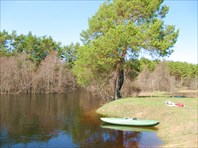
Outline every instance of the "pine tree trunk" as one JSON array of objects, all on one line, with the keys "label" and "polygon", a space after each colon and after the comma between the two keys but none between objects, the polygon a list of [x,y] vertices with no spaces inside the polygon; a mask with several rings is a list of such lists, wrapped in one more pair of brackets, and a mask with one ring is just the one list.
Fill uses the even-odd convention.
[{"label": "pine tree trunk", "polygon": [[123,87],[124,79],[124,70],[122,69],[118,66],[117,66],[115,74],[115,80],[114,84],[115,82],[114,87],[115,85],[114,92],[114,98],[115,100],[121,98],[122,98],[121,91],[122,85]]},{"label": "pine tree trunk", "polygon": [[114,100],[118,99],[117,94],[118,78],[118,73],[119,75],[118,71],[119,73],[119,69],[117,65],[116,70],[114,76]]},{"label": "pine tree trunk", "polygon": [[123,87],[124,79],[124,71],[122,68],[119,72],[119,74],[117,86],[117,91],[116,89],[117,94],[117,98],[122,98],[121,91],[122,85]]}]

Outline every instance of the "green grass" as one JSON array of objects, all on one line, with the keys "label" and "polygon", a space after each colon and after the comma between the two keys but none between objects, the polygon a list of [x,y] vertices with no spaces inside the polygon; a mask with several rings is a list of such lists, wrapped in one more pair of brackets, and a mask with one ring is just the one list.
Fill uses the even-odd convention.
[{"label": "green grass", "polygon": [[[135,117],[139,118],[157,120],[161,123],[157,126],[159,130],[156,132],[159,136],[164,142],[164,147],[187,147],[190,143],[191,147],[198,147],[197,134],[198,129],[197,126],[197,115],[198,117],[197,108],[198,102],[197,98],[179,98],[159,97],[147,97],[143,98],[132,98],[120,99],[106,104],[101,107],[96,112],[102,116],[115,117]],[[169,100],[176,103],[182,103],[186,105],[191,107],[190,109],[185,107],[169,107],[165,105],[165,100]]]}]

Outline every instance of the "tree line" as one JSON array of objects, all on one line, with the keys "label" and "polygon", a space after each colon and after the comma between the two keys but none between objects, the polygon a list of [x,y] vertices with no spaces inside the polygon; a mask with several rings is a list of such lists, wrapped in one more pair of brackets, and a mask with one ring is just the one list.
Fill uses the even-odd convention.
[{"label": "tree line", "polygon": [[[67,46],[61,46],[61,44],[56,42],[50,37],[38,37],[29,33],[26,35],[16,35],[15,31],[9,34],[8,32],[4,31],[0,32],[1,36],[0,65],[1,65],[0,74],[0,94],[37,93],[65,93],[74,89],[79,86],[76,81],[76,77],[73,73],[74,67],[80,47],[80,44],[71,44]],[[169,91],[173,88],[180,88],[197,89],[197,84],[196,86],[198,71],[198,65],[184,62],[180,62],[152,60],[144,58],[134,59],[126,61],[126,65],[124,66],[125,72],[125,84],[123,88],[123,96],[133,95],[139,91]],[[107,75],[106,78],[110,82],[102,81],[96,85],[94,89],[100,92],[103,97],[113,97],[113,93],[112,90],[108,90],[111,86],[111,77]],[[36,45],[31,43],[29,39],[37,43]],[[89,88],[94,85],[84,86],[84,87]],[[98,69],[102,74],[103,68]],[[98,79],[98,77],[93,79]],[[41,56],[34,56],[39,55]]]},{"label": "tree line", "polygon": [[[179,87],[186,86],[193,89],[191,81],[197,79],[197,65],[190,64],[182,62],[175,62],[167,61],[161,62],[158,60],[149,60],[145,58],[140,58],[140,52],[144,52],[158,59],[158,57],[164,57],[168,56],[173,52],[173,48],[179,34],[179,30],[175,26],[165,24],[163,20],[169,10],[168,6],[164,5],[162,0],[139,1],[117,0],[112,1],[106,1],[101,5],[96,14],[91,17],[88,22],[88,29],[82,31],[81,36],[82,46],[78,43],[65,46],[60,43],[53,40],[51,36],[46,36],[38,37],[30,32],[26,35],[21,34],[17,35],[16,31],[9,33],[5,30],[0,33],[0,53],[1,71],[0,76],[1,80],[0,89],[1,94],[6,93],[49,93],[66,92],[78,86],[86,88],[97,90],[102,96],[106,96],[113,99],[120,98],[129,92],[143,90],[170,90],[170,82],[176,81],[173,85]],[[155,80],[158,76],[159,80]]]},{"label": "tree line", "polygon": [[[176,77],[176,79],[180,80],[186,78],[196,78],[198,75],[198,65],[196,64],[189,63],[185,62],[175,61],[165,61],[167,69],[168,69],[170,75]],[[148,71],[153,71],[157,68],[155,67],[161,62],[158,60],[150,60],[146,58],[141,58],[140,61],[140,71],[142,71],[143,70],[145,66],[150,70]]]},{"label": "tree line", "polygon": [[[197,84],[198,80],[198,65],[185,62],[173,61],[158,61],[154,60],[154,61],[143,58],[144,59],[140,59],[141,67],[141,71],[137,79],[140,79],[138,83],[143,83],[142,87],[146,89],[146,90],[161,91],[173,91],[177,90],[186,89],[196,90],[198,86]],[[145,77],[143,79],[147,79],[147,83],[144,84],[142,80],[141,81],[141,77]]]},{"label": "tree line", "polygon": [[11,32],[10,34],[5,30],[0,33],[0,67],[1,65],[0,74],[0,94],[21,93],[55,93],[60,92],[64,93],[69,91],[76,87],[75,79],[71,72],[70,68],[71,68],[75,59],[75,51],[78,49],[79,45],[78,43],[74,44],[72,43],[67,46],[62,46],[60,42],[55,41],[50,37],[45,36],[39,37],[34,35],[30,32],[26,35],[23,34],[17,35],[16,31]]},{"label": "tree line", "polygon": [[44,60],[47,55],[52,51],[56,51],[58,55],[58,57],[62,59],[60,60],[66,61],[69,65],[67,66],[71,67],[75,59],[74,58],[75,50],[81,45],[78,43],[75,44],[71,43],[70,45],[66,46],[61,45],[61,43],[59,42],[54,41],[51,36],[43,36],[39,37],[35,35],[33,35],[31,31],[26,35],[23,34],[17,35],[16,31],[11,31],[13,32],[9,33],[8,32],[4,30],[0,32],[0,48],[1,48],[0,52],[0,56],[15,56],[21,54],[25,54],[28,59],[34,63],[34,64],[39,65],[42,60]]}]

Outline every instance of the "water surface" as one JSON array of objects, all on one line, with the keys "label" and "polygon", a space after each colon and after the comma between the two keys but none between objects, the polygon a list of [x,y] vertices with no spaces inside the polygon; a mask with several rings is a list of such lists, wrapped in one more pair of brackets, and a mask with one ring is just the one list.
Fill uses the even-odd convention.
[{"label": "water surface", "polygon": [[142,132],[113,129],[101,128],[102,123],[99,119],[94,110],[100,106],[100,99],[89,93],[83,91],[79,91],[74,93],[51,95],[27,95],[5,96],[1,96],[0,102],[1,112],[1,129],[0,133],[1,139],[1,147],[100,147],[104,148],[115,147],[157,147],[163,142],[157,137],[155,132]]}]

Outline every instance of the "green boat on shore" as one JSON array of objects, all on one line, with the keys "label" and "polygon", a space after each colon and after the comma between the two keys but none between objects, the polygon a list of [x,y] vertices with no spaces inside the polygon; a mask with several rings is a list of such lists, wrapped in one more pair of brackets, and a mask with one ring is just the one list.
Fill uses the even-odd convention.
[{"label": "green boat on shore", "polygon": [[120,125],[133,126],[140,126],[144,127],[151,126],[155,126],[159,124],[159,121],[151,120],[146,120],[134,118],[111,118],[103,117],[105,118],[100,118],[103,122],[116,125]]}]

